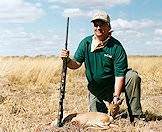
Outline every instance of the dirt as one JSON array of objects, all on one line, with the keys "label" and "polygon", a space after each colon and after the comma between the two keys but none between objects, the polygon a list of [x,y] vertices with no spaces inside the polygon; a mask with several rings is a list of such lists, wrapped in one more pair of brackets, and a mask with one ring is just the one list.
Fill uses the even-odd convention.
[{"label": "dirt", "polygon": [[[82,132],[86,131],[90,132],[101,131],[120,131],[125,132],[123,131],[129,132],[133,131],[134,132],[138,131],[145,132],[158,132],[162,131],[162,116],[160,113],[156,113],[145,110],[145,114],[147,115],[147,120],[135,120],[134,126],[130,123],[128,118],[121,118],[115,121],[114,124],[118,126],[118,127],[107,129],[109,130],[98,130],[90,128],[87,128],[83,126],[68,124],[63,127],[59,128],[54,126],[49,125],[53,122],[52,121],[56,120],[57,110],[57,106],[54,104],[57,104],[57,97],[58,91],[53,89],[54,88],[49,88],[48,92],[42,92],[37,89],[25,89],[23,85],[23,87],[17,87],[9,85],[8,81],[3,78],[0,78],[0,132],[13,132],[11,131],[20,132],[32,132],[36,131],[49,132],[53,131],[56,132]],[[142,99],[145,99],[150,102],[161,101],[157,104],[161,105],[158,107],[161,109],[161,106],[162,95],[158,95],[160,96],[149,96]]]}]

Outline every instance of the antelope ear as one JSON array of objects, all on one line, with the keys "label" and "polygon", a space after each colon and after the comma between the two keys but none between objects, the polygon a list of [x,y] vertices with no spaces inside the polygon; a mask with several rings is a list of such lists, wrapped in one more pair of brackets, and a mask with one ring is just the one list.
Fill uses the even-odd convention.
[{"label": "antelope ear", "polygon": [[124,99],[121,99],[116,102],[118,103],[116,104],[121,105]]},{"label": "antelope ear", "polygon": [[103,101],[107,107],[111,104],[107,101],[103,100]]}]

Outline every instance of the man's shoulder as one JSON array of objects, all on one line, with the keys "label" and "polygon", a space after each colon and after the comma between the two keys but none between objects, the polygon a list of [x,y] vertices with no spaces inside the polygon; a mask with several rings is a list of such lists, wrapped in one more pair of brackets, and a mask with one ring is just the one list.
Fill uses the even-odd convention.
[{"label": "man's shoulder", "polygon": [[110,42],[107,46],[111,48],[112,48],[112,50],[114,53],[119,52],[125,52],[125,50],[123,46],[120,42],[120,41],[113,37],[111,37]]},{"label": "man's shoulder", "polygon": [[91,36],[88,36],[82,39],[79,45],[79,46],[83,48],[84,47],[85,47],[90,44],[91,44],[93,35],[89,35]]},{"label": "man's shoulder", "polygon": [[89,42],[93,41],[92,40],[93,35],[89,35],[91,36],[88,36],[82,39],[82,41],[87,42],[88,41]]},{"label": "man's shoulder", "polygon": [[122,46],[122,43],[121,45],[120,41],[113,37],[111,37],[111,43],[115,46]]}]

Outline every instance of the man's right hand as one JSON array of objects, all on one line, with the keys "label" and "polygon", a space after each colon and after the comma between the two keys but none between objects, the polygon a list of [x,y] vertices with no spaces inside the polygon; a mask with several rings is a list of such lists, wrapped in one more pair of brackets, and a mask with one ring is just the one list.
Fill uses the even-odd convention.
[{"label": "man's right hand", "polygon": [[74,60],[69,58],[69,53],[70,55],[69,50],[63,49],[62,48],[60,55],[60,57],[63,61],[66,57],[67,59],[67,67],[71,69],[75,69],[79,68],[82,64],[83,63],[80,63]]},{"label": "man's right hand", "polygon": [[62,49],[60,54],[60,58],[63,60],[65,58],[69,58],[69,51],[70,50]]}]

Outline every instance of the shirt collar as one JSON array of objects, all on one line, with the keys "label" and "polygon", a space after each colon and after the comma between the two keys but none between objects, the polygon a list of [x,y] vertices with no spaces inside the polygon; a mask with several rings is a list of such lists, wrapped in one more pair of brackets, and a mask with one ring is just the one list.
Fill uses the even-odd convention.
[{"label": "shirt collar", "polygon": [[108,36],[106,40],[102,41],[98,40],[96,36],[94,35],[92,38],[91,51],[92,52],[93,52],[98,49],[104,48],[106,44],[106,42],[110,39],[110,35],[109,38]]}]

